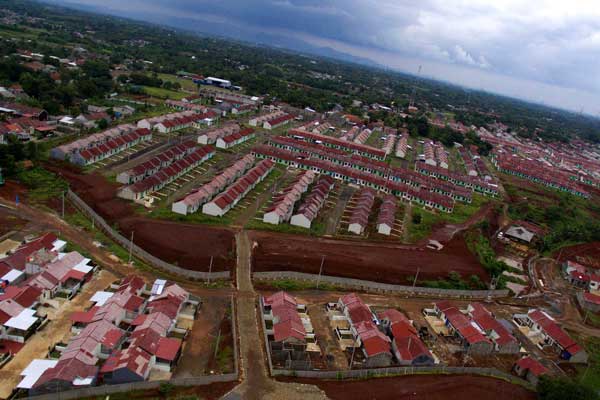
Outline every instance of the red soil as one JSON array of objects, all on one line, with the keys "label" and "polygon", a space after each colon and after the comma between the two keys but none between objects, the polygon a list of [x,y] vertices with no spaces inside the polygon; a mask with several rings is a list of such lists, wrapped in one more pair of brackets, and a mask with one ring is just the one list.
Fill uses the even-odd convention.
[{"label": "red soil", "polygon": [[141,217],[137,217],[130,202],[116,197],[116,193],[120,185],[109,181],[100,174],[82,174],[76,167],[59,165],[54,163],[50,163],[45,167],[60,175],[69,182],[71,189],[75,192],[91,207],[111,224],[116,224],[124,235],[128,237],[133,229],[135,243],[151,254],[163,260],[191,270],[208,271],[211,255],[213,259],[213,271],[231,270],[235,263],[234,245],[234,235],[230,230],[193,224],[185,224],[168,221],[163,221]]},{"label": "red soil", "polygon": [[252,231],[249,237],[258,244],[253,253],[253,267],[255,271],[274,271],[285,270],[317,274],[319,270],[322,256],[326,256],[322,274],[397,284],[408,284],[407,277],[414,276],[419,268],[419,280],[446,278],[451,270],[457,272],[466,278],[471,275],[478,275],[483,281],[487,281],[488,277],[476,258],[468,250],[462,238],[458,237],[447,244],[442,251],[435,251],[416,246],[409,246],[324,239],[275,233]]},{"label": "red soil", "polygon": [[7,180],[3,186],[0,186],[0,197],[1,197],[9,201],[15,201],[17,194],[22,201],[26,196],[27,192],[27,188],[22,185],[17,183],[13,181]]},{"label": "red soil", "polygon": [[562,262],[568,260],[572,260],[580,263],[592,268],[600,269],[600,242],[591,242],[562,248],[554,253],[553,256],[557,261]]},{"label": "red soil", "polygon": [[119,220],[119,225],[123,234],[129,237],[131,231],[134,230],[134,242],[153,255],[163,260],[187,269],[201,271],[208,271],[211,255],[213,258],[212,271],[234,270],[235,262],[234,251],[235,245],[233,232],[223,228],[216,228],[193,224],[186,224],[135,217]]},{"label": "red soil", "polygon": [[446,400],[452,398],[486,400],[494,400],[506,398],[513,400],[536,400],[536,394],[523,388],[498,379],[477,376],[453,375],[414,375],[405,377],[383,378],[372,380],[346,381],[342,382],[334,381],[301,380],[302,382],[316,385],[325,392],[328,397],[334,400],[345,400],[349,398],[362,399],[431,400]]}]

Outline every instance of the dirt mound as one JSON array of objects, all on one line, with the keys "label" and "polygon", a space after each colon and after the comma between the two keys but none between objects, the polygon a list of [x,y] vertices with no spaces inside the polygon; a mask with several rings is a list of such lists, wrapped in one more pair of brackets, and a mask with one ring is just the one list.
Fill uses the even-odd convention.
[{"label": "dirt mound", "polygon": [[468,250],[463,240],[457,237],[446,245],[442,251],[435,251],[416,246],[408,246],[377,243],[369,243],[315,238],[297,235],[287,235],[276,233],[252,231],[249,237],[258,244],[253,253],[253,267],[255,271],[272,271],[285,270],[318,274],[322,256],[326,256],[322,274],[397,284],[408,284],[407,278],[416,274],[419,268],[419,280],[446,278],[451,270],[457,272],[464,277],[478,275],[483,281],[487,281],[488,276],[478,261]]},{"label": "dirt mound", "polygon": [[345,400],[349,398],[387,399],[434,400],[446,400],[450,398],[467,398],[481,400],[495,400],[508,396],[513,400],[536,400],[536,394],[523,388],[498,379],[477,376],[455,375],[414,375],[405,377],[383,378],[375,380],[343,381],[345,382],[332,381],[300,380],[304,383],[314,384],[326,392],[327,396],[334,400]]},{"label": "dirt mound", "polygon": [[233,232],[227,229],[211,227],[202,225],[186,224],[135,217],[131,217],[119,221],[120,230],[128,238],[132,230],[134,231],[134,242],[151,254],[163,260],[187,269],[201,271],[208,271],[211,255],[213,258],[212,271],[234,270],[235,262],[235,238]]}]

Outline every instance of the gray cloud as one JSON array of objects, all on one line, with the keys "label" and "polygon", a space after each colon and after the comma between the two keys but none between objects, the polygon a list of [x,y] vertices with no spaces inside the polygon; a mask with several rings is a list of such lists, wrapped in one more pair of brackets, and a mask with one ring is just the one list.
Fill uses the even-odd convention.
[{"label": "gray cloud", "polygon": [[[496,3],[486,0],[422,0],[417,3],[411,0],[132,0],[69,0],[74,3],[97,6],[101,10],[168,24],[185,22],[187,28],[202,30],[204,21],[221,24],[220,34],[229,32],[232,36],[272,34],[303,40],[312,44],[325,45],[356,55],[365,56],[390,66],[412,72],[416,70],[414,64],[423,64],[425,73],[437,78],[477,87],[485,81],[481,76],[495,75],[506,82],[527,81],[540,89],[531,93],[524,93],[515,87],[501,87],[501,93],[545,102],[549,88],[555,88],[551,104],[573,109],[585,106],[589,109],[600,109],[600,11],[595,0],[579,0],[575,2],[559,2],[552,0],[504,0]],[[573,92],[581,94],[572,98],[565,95]],[[498,90],[486,84],[485,89]],[[462,79],[470,74],[472,79]]]}]

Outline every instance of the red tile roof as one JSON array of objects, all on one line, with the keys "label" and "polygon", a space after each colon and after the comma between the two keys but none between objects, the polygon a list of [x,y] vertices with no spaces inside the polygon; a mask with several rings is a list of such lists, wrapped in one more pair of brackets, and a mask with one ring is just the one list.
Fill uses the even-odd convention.
[{"label": "red tile roof", "polygon": [[539,376],[547,373],[547,369],[540,363],[536,360],[530,357],[524,357],[517,361],[516,365],[523,370],[527,370],[534,374],[535,376]]}]

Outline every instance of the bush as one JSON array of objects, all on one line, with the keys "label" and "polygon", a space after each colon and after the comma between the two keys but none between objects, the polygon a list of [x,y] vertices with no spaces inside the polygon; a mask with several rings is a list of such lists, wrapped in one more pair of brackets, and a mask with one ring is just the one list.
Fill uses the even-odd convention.
[{"label": "bush", "polygon": [[562,378],[553,378],[546,376],[542,376],[539,381],[537,386],[538,396],[539,400],[598,400],[600,396],[590,388],[581,385],[568,379]]}]

